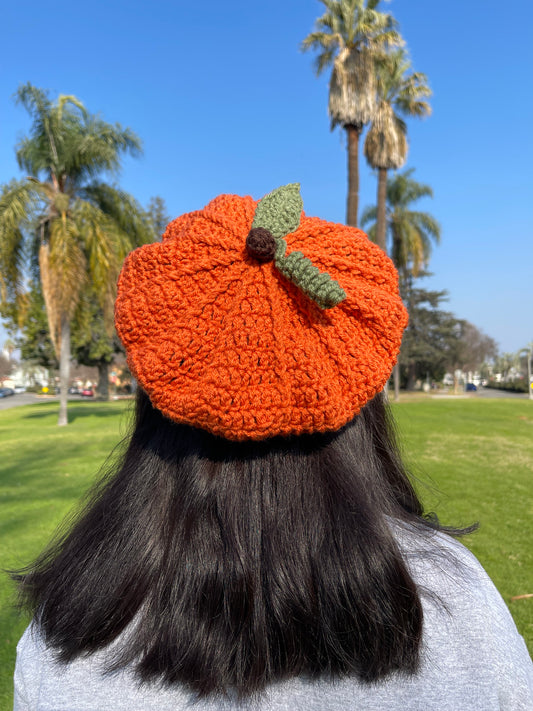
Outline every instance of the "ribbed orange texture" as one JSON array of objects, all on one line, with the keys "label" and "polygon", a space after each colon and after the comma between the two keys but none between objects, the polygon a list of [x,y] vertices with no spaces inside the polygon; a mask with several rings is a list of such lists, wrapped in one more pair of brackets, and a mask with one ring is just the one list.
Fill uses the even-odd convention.
[{"label": "ribbed orange texture", "polygon": [[297,230],[286,236],[287,252],[300,250],[313,264],[339,282],[348,297],[336,307],[323,311],[275,269],[273,262],[259,263],[245,249],[257,202],[248,197],[221,194],[200,211],[181,216],[169,224],[161,242],[143,246],[129,255],[120,274],[115,314],[117,331],[126,349],[129,367],[156,407],[174,421],[199,427],[231,440],[263,439],[275,436],[336,430],[348,422],[385,384],[395,362],[408,316],[399,296],[397,274],[390,259],[359,230],[303,215]]}]

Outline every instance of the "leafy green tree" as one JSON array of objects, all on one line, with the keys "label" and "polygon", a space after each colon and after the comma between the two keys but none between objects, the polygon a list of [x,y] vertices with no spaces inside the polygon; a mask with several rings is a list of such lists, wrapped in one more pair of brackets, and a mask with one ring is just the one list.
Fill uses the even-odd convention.
[{"label": "leafy green tree", "polygon": [[460,347],[458,350],[458,367],[465,372],[471,372],[478,371],[486,361],[495,359],[498,352],[498,347],[496,341],[482,331],[476,326],[466,320],[460,320],[460,333],[458,337]]},{"label": "leafy green tree", "polygon": [[511,353],[509,352],[504,352],[496,357],[494,365],[494,371],[502,376],[502,381],[505,382],[509,380],[512,373],[518,371],[520,368],[520,352]]},{"label": "leafy green tree", "polygon": [[22,362],[27,362],[47,368],[56,370],[59,366],[54,347],[50,336],[44,301],[39,282],[32,282],[26,298],[27,307],[26,314],[20,334],[17,339],[17,344],[20,350]]},{"label": "leafy green tree", "polygon": [[[432,242],[438,243],[440,239],[440,225],[430,213],[412,210],[413,203],[426,196],[434,196],[430,186],[416,181],[412,178],[413,168],[388,178],[386,196],[386,224],[390,242],[390,255],[401,274],[417,276],[428,263],[431,252]],[[374,242],[377,238],[377,206],[365,208],[361,221],[363,227],[368,226],[368,234]]]},{"label": "leafy green tree", "polygon": [[145,212],[135,199],[117,187],[98,180],[102,172],[117,173],[124,154],[138,155],[141,150],[141,141],[130,129],[104,122],[100,117],[90,114],[76,97],[61,95],[53,103],[48,93],[27,83],[18,89],[15,100],[28,111],[32,120],[30,133],[19,142],[16,151],[18,165],[29,176],[0,187],[0,301],[9,303],[14,316],[19,309],[24,292],[25,255],[29,255],[42,289],[51,339],[60,364],[61,391],[59,425],[67,425],[67,403],[71,350],[70,340],[71,323],[83,289],[90,283],[104,312],[109,316],[113,307],[117,276],[124,257],[134,246],[154,240],[153,228]]},{"label": "leafy green tree", "polygon": [[[386,224],[391,244],[389,252],[400,274],[400,279],[406,281],[420,274],[422,268],[427,266],[431,252],[431,241],[440,242],[440,226],[433,216],[426,212],[422,212],[411,209],[413,203],[424,197],[433,195],[432,189],[428,185],[417,182],[411,177],[414,169],[410,169],[396,174],[387,180]],[[364,209],[361,222],[364,227],[368,226],[368,234],[372,240],[376,242],[377,224],[377,206]],[[394,379],[395,399],[399,400],[400,379],[399,362],[394,368]]]},{"label": "leafy green tree", "polygon": [[164,199],[159,196],[155,196],[150,199],[147,211],[150,222],[155,235],[160,239],[165,230],[166,226],[170,222],[170,218],[167,213],[166,205]]},{"label": "leafy green tree", "polygon": [[448,299],[447,291],[433,291],[414,286],[412,278],[408,277],[401,280],[402,297],[409,313],[409,322],[403,337],[400,356],[400,369],[402,385],[409,390],[414,388],[416,381],[428,377],[432,380],[441,381],[449,364],[457,358],[458,338],[460,334],[460,323],[454,314],[441,308],[443,302]]},{"label": "leafy green tree", "polygon": [[[108,399],[108,367],[116,354],[123,351],[114,329],[105,320],[103,310],[94,291],[86,288],[80,297],[71,325],[71,347],[73,360],[82,365],[99,368],[98,394],[101,399]],[[34,365],[38,365],[48,369],[57,370],[59,366],[49,331],[42,294],[39,282],[33,282],[27,296],[28,307],[25,320],[17,338],[17,345],[20,350],[22,361]]]},{"label": "leafy green tree", "polygon": [[396,170],[405,164],[408,149],[406,124],[402,117],[425,117],[431,113],[430,105],[426,100],[431,94],[425,74],[411,71],[411,64],[404,49],[400,48],[376,59],[376,70],[377,106],[364,145],[364,153],[370,166],[378,171],[376,242],[386,252],[386,213],[387,191],[387,171],[391,169]]},{"label": "leafy green tree", "polygon": [[314,30],[301,43],[301,51],[315,50],[317,54],[315,62],[316,75],[320,75],[326,68],[332,67],[329,89],[329,112],[332,130],[338,125],[346,129],[348,148],[348,178],[347,225],[358,226],[359,176],[359,141],[363,128],[373,117],[376,106],[376,80],[374,63],[376,55],[388,48],[402,43],[396,28],[397,24],[392,15],[378,11],[380,0],[321,0],[326,9],[323,15],[316,21]]},{"label": "leafy green tree", "polygon": [[109,367],[117,353],[123,353],[123,349],[114,329],[113,324],[108,322],[104,310],[91,290],[86,290],[81,296],[73,321],[72,340],[72,350],[74,359],[78,364],[98,368],[98,374],[97,397],[102,400],[109,400]]},{"label": "leafy green tree", "polygon": [[413,389],[416,380],[423,380],[428,376],[433,380],[440,381],[447,370],[454,372],[458,370],[471,371],[481,370],[483,363],[496,357],[497,345],[494,340],[468,321],[458,318],[452,313],[441,308],[443,302],[449,298],[446,291],[432,291],[414,286],[412,278],[408,277],[401,280],[402,296],[409,312],[409,322],[402,341],[400,361],[401,365],[401,380],[408,389]]}]

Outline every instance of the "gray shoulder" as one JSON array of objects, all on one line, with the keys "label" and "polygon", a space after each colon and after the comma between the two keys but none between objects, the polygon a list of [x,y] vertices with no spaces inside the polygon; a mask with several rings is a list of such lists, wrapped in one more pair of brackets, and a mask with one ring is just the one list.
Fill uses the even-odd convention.
[{"label": "gray shoulder", "polygon": [[393,533],[415,580],[422,585],[438,585],[451,592],[453,588],[459,587],[464,590],[465,586],[470,587],[482,595],[487,593],[492,594],[497,591],[488,575],[473,553],[460,542],[447,534],[429,529],[418,530],[400,523],[394,523],[392,527]]},{"label": "gray shoulder", "polygon": [[426,643],[433,648],[433,656],[442,660],[448,658],[452,667],[473,674],[483,674],[498,680],[502,709],[533,709],[533,665],[524,641],[517,629],[507,605],[477,558],[460,542],[445,534],[431,531],[424,533],[396,525],[393,530],[404,558],[419,589],[424,609],[424,624]]},{"label": "gray shoulder", "polygon": [[36,708],[39,688],[44,665],[44,660],[47,655],[46,648],[36,625],[32,622],[26,629],[17,645],[17,653],[14,677],[14,711],[29,711]]}]

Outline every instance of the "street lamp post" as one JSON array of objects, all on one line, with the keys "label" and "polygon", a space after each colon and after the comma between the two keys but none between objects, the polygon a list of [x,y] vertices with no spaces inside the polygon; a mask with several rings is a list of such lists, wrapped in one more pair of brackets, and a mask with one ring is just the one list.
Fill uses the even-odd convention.
[{"label": "street lamp post", "polygon": [[532,365],[533,347],[533,343],[530,343],[527,348],[522,349],[520,353],[525,353],[527,360],[527,384],[528,396],[530,400],[533,400]]},{"label": "street lamp post", "polygon": [[529,349],[527,353],[527,390],[529,394],[529,399],[533,401],[533,389],[531,379],[531,357],[533,349],[533,346],[530,342]]}]

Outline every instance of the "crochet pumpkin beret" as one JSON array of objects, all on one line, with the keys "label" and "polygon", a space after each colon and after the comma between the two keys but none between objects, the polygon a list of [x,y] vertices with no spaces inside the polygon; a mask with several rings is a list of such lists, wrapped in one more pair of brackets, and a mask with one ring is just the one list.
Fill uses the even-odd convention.
[{"label": "crochet pumpkin beret", "polygon": [[233,195],[219,195],[202,210],[182,215],[168,225],[161,242],[142,246],[128,255],[120,274],[115,312],[116,329],[125,347],[130,369],[157,409],[173,421],[199,427],[230,440],[263,439],[279,435],[332,431],[345,425],[386,383],[398,354],[407,314],[399,295],[397,274],[391,260],[358,229],[304,215],[298,184],[278,188],[259,201]]}]

